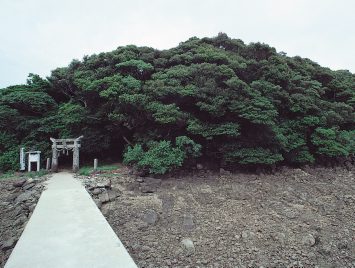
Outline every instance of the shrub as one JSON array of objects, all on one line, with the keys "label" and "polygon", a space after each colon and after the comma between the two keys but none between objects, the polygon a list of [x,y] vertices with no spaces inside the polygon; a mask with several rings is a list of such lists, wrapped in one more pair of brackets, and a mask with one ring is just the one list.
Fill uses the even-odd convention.
[{"label": "shrub", "polygon": [[0,170],[4,170],[6,171],[10,170],[15,171],[13,170],[18,170],[19,166],[19,153],[17,149],[13,149],[5,152],[0,155]]},{"label": "shrub", "polygon": [[139,169],[145,169],[149,170],[149,173],[156,174],[164,174],[169,171],[175,168],[182,166],[185,160],[189,157],[197,157],[200,155],[201,145],[197,144],[192,140],[185,136],[181,136],[176,138],[175,146],[173,146],[171,142],[163,140],[158,142],[149,142],[147,150],[143,150],[142,144],[137,144],[133,147],[128,147],[127,151],[124,155],[124,163],[135,166]]}]

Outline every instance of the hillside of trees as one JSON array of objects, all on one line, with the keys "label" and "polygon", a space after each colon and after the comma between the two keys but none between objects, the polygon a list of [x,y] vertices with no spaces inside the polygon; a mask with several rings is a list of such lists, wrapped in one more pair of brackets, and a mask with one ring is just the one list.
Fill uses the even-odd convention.
[{"label": "hillside of trees", "polygon": [[84,161],[97,157],[101,159],[122,159],[126,163],[148,172],[162,174],[177,168],[194,164],[198,161],[212,161],[216,166],[240,168],[264,168],[282,165],[298,166],[303,165],[354,162],[355,144],[355,75],[348,71],[333,71],[305,58],[288,56],[265,44],[259,43],[245,44],[242,40],[229,38],[225,33],[212,38],[192,38],[172,49],[162,50],[131,45],[118,48],[114,51],[86,56],[81,61],[73,60],[67,67],[57,68],[45,79],[30,73],[27,84],[11,86],[0,90],[0,171],[18,170],[19,146],[42,150],[42,159],[51,156],[50,137],[59,138],[84,136],[82,143],[81,156]]}]

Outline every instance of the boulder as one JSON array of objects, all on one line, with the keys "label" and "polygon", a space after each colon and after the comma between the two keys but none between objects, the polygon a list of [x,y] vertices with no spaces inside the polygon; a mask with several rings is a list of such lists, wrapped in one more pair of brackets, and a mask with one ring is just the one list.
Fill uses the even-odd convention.
[{"label": "boulder", "polygon": [[25,184],[26,180],[27,179],[21,179],[14,181],[12,185],[15,187],[21,187]]},{"label": "boulder", "polygon": [[19,203],[24,202],[33,197],[34,193],[35,195],[34,191],[27,191],[21,194],[16,198],[15,203]]},{"label": "boulder", "polygon": [[189,256],[195,253],[195,249],[194,244],[192,240],[188,238],[186,238],[181,241],[181,244],[187,256]]},{"label": "boulder", "polygon": [[95,188],[92,190],[92,194],[97,195],[101,193],[102,192],[100,188]]},{"label": "boulder", "polygon": [[25,185],[29,184],[34,183],[34,179],[30,178],[29,179],[28,178],[24,184]]},{"label": "boulder", "polygon": [[161,184],[162,180],[160,179],[150,177],[146,177],[145,179],[144,177],[144,183],[146,183],[151,185],[155,185],[159,186]]},{"label": "boulder", "polygon": [[13,223],[13,226],[21,226],[25,223],[27,222],[27,217],[23,215],[22,215],[16,219]]},{"label": "boulder", "polygon": [[2,246],[2,250],[5,251],[9,249],[13,248],[16,243],[16,240],[12,237],[10,238],[4,242],[3,242]]},{"label": "boulder", "polygon": [[149,177],[145,177],[147,178],[144,178],[144,182],[140,183],[141,187],[141,192],[144,193],[154,193],[161,184],[162,180],[160,179],[153,178]]},{"label": "boulder", "polygon": [[305,245],[311,246],[311,247],[315,245],[316,244],[316,240],[314,236],[311,234],[307,234],[303,236],[302,239],[302,243]]},{"label": "boulder", "polygon": [[115,190],[111,189],[113,190],[108,190],[107,192],[109,200],[109,201],[113,201],[115,199],[120,196],[120,192],[116,189]]},{"label": "boulder", "polygon": [[102,202],[98,199],[93,199],[96,205],[99,209],[102,207]]},{"label": "boulder", "polygon": [[111,187],[111,180],[107,179],[106,180],[99,182],[96,187],[101,188],[105,188],[110,189]]},{"label": "boulder", "polygon": [[144,178],[142,177],[137,177],[136,180],[139,184],[140,183],[144,182]]},{"label": "boulder", "polygon": [[28,183],[27,185],[27,183],[23,186],[23,190],[27,191],[28,190],[34,187],[35,186],[35,182],[31,182],[33,183]]},{"label": "boulder", "polygon": [[149,185],[142,183],[141,187],[140,188],[142,193],[154,193],[156,191],[157,187],[153,185]]},{"label": "boulder", "polygon": [[36,206],[36,204],[31,204],[28,208],[29,212],[33,212]]},{"label": "boulder", "polygon": [[12,202],[21,194],[17,193],[11,193],[11,195],[10,193],[6,199],[6,201],[11,202]]},{"label": "boulder", "polygon": [[226,170],[222,168],[220,168],[220,172],[219,170],[220,175],[230,175],[231,173],[231,172]]},{"label": "boulder", "polygon": [[152,209],[148,209],[143,215],[143,221],[147,223],[148,224],[153,225],[157,222],[158,218],[158,214]]},{"label": "boulder", "polygon": [[106,203],[110,201],[112,201],[119,196],[120,196],[120,192],[119,194],[118,190],[109,190],[107,191],[102,193],[98,195],[98,197],[101,203]]},{"label": "boulder", "polygon": [[194,229],[194,225],[193,216],[190,214],[186,214],[188,215],[184,215],[183,222],[183,229],[187,231],[189,231],[193,229]]},{"label": "boulder", "polygon": [[101,203],[105,203],[110,201],[109,196],[107,192],[105,192],[98,195],[99,200]]}]

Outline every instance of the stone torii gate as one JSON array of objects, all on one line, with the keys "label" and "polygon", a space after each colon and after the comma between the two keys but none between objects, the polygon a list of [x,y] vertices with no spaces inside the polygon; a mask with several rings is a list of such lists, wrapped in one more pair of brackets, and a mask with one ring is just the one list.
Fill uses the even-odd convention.
[{"label": "stone torii gate", "polygon": [[49,138],[52,142],[52,165],[51,169],[53,173],[58,171],[58,157],[60,153],[67,153],[68,155],[69,150],[73,150],[73,172],[77,172],[79,169],[79,149],[81,146],[81,140],[84,136],[81,136],[75,139],[59,139]]}]

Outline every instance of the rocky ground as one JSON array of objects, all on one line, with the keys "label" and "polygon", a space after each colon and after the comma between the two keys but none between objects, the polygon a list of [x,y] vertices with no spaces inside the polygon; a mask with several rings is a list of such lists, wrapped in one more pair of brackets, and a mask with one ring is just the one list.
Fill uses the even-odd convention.
[{"label": "rocky ground", "polygon": [[4,267],[5,264],[13,248],[18,240],[36,205],[43,188],[43,183],[46,177],[37,178],[35,179],[23,177],[18,177],[10,179],[0,179],[0,250],[0,267]]},{"label": "rocky ground", "polygon": [[274,175],[232,174],[228,171],[210,172],[199,166],[199,170],[183,175],[160,179],[134,176],[130,170],[124,167],[109,174],[95,174],[89,177],[81,177],[108,221],[116,232],[139,267],[323,267],[355,267],[355,184],[354,171],[321,168],[307,169],[285,169]]}]

